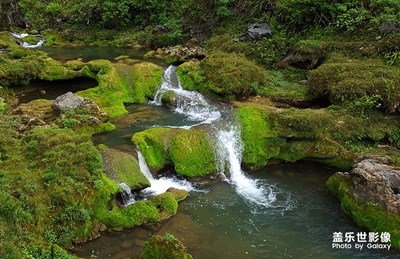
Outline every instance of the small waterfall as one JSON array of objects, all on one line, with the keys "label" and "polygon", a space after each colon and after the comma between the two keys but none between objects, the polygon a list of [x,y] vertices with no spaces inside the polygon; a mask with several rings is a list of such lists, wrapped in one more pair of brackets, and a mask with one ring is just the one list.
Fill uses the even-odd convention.
[{"label": "small waterfall", "polygon": [[200,122],[195,125],[205,124],[209,124],[221,118],[221,112],[216,105],[212,105],[208,102],[204,96],[197,92],[193,91],[188,91],[183,89],[176,75],[176,67],[171,65],[165,71],[163,77],[162,85],[156,93],[154,99],[154,101],[150,102],[151,104],[160,105],[162,104],[162,97],[166,92],[171,91],[175,94],[176,100],[176,107],[174,108],[174,112],[185,115],[190,121]]},{"label": "small waterfall", "polygon": [[136,202],[133,195],[129,186],[124,183],[121,183],[117,186],[119,187],[122,200],[124,206],[128,206]]},{"label": "small waterfall", "polygon": [[[226,178],[229,183],[233,185],[237,193],[246,201],[254,205],[262,207],[273,207],[272,203],[276,201],[276,192],[275,188],[267,183],[258,181],[250,178],[241,170],[241,162],[243,146],[240,134],[240,127],[234,125],[235,119],[231,109],[222,105],[212,105],[204,96],[197,92],[184,90],[180,84],[175,72],[175,67],[171,66],[164,72],[163,82],[161,87],[156,94],[152,104],[161,105],[162,95],[168,91],[173,91],[177,99],[177,104],[173,111],[185,115],[188,119],[200,122],[195,125],[206,124],[210,124],[209,128],[216,143],[216,151],[220,164],[220,172],[225,176],[224,172],[225,168],[229,168],[229,176]],[[149,174],[152,177],[142,156],[139,151],[139,163],[141,163],[141,170],[145,175]],[[162,178],[157,181],[154,186],[161,184]],[[151,189],[156,189],[153,185],[152,179],[151,181],[152,185]],[[188,129],[191,127],[180,127]]]},{"label": "small waterfall", "polygon": [[261,184],[256,180],[247,177],[241,168],[241,161],[243,146],[240,134],[240,130],[239,126],[230,125],[225,129],[217,130],[217,141],[218,145],[217,149],[219,158],[221,163],[220,168],[222,173],[225,167],[229,168],[229,174],[228,182],[233,184],[238,194],[244,198],[245,200],[263,207],[270,207],[272,203],[276,201],[276,195],[272,188],[264,183]]},{"label": "small waterfall", "polygon": [[26,42],[23,42],[21,46],[24,48],[37,48],[42,46],[44,42],[44,39],[41,39],[38,41],[39,42],[33,45]]},{"label": "small waterfall", "polygon": [[24,33],[20,34],[12,32],[11,35],[15,38],[19,40],[20,44],[21,47],[26,48],[36,48],[41,47],[44,43],[45,40],[42,38],[40,38],[40,35],[32,35],[34,36],[41,39],[35,44],[30,44],[22,40],[26,37],[30,35],[26,33]]},{"label": "small waterfall", "polygon": [[185,180],[181,180],[174,177],[162,177],[158,179],[155,179],[151,173],[145,160],[143,156],[139,150],[138,153],[138,158],[139,166],[141,171],[146,177],[149,181],[151,185],[151,186],[141,191],[146,194],[148,194],[157,195],[165,192],[171,187],[188,191],[193,191],[195,190],[191,183]]}]

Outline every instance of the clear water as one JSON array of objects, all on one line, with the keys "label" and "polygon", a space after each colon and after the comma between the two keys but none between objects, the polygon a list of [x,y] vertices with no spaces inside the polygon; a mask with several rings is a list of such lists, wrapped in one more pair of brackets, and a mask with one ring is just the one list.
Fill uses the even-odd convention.
[{"label": "clear water", "polygon": [[[112,60],[120,56],[127,56],[133,59],[143,60],[143,55],[149,50],[144,48],[126,48],[104,47],[91,47],[82,46],[78,47],[61,47],[63,48],[55,47],[43,47],[37,48],[49,54],[48,55],[54,59],[64,62],[69,60],[80,59],[85,62],[97,59],[103,59]],[[148,59],[149,61],[161,64],[161,61],[157,59]]]},{"label": "clear water", "polygon": [[333,170],[315,164],[305,163],[271,165],[259,171],[251,173],[250,177],[262,183],[266,183],[284,191],[277,193],[276,201],[272,203],[275,207],[253,207],[237,194],[233,186],[225,182],[221,182],[205,187],[208,193],[193,193],[186,199],[180,203],[178,214],[161,223],[107,234],[96,239],[76,247],[74,251],[79,256],[89,258],[93,255],[103,258],[137,258],[144,243],[153,233],[171,233],[183,242],[194,258],[216,258],[225,259],[260,258],[399,258],[399,253],[393,251],[364,249],[360,251],[354,249],[346,250],[331,249],[333,232],[349,232],[366,231],[357,227],[344,215],[340,211],[337,200],[330,195],[325,186],[325,182]]}]

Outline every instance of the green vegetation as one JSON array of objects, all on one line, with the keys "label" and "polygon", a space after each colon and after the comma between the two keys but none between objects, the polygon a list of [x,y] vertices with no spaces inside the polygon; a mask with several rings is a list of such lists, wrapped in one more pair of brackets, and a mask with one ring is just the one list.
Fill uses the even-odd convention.
[{"label": "green vegetation", "polygon": [[133,134],[132,141],[142,153],[150,167],[158,170],[163,168],[169,164],[173,165],[177,173],[183,175],[191,177],[197,176],[201,176],[216,172],[216,163],[214,153],[204,131],[200,129],[183,130],[179,129],[161,128],[151,128],[144,131]]},{"label": "green vegetation", "polygon": [[192,259],[191,255],[187,253],[186,249],[181,242],[177,239],[171,234],[165,232],[164,236],[158,235],[154,235],[150,238],[148,242],[146,242],[143,248],[139,258],[144,259]]}]

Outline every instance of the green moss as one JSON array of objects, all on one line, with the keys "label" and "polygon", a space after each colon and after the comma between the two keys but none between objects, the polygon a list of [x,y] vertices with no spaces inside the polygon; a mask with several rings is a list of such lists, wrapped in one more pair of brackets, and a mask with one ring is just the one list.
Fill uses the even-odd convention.
[{"label": "green moss", "polygon": [[191,255],[187,253],[186,249],[180,241],[176,239],[173,235],[167,233],[163,236],[159,235],[153,235],[148,242],[146,242],[142,250],[139,258],[142,259],[192,259]]},{"label": "green moss", "polygon": [[222,97],[227,98],[244,99],[255,93],[255,89],[265,84],[265,79],[266,71],[261,67],[247,59],[243,55],[232,53],[214,52],[208,54],[206,58],[202,61],[201,66],[204,72],[209,90],[213,93]]},{"label": "green moss", "polygon": [[151,128],[133,135],[132,140],[136,147],[140,150],[147,162],[150,167],[156,169],[161,169],[167,164],[169,159],[168,157],[167,148],[170,143],[170,135],[173,129],[159,128]]},{"label": "green moss", "polygon": [[117,228],[127,228],[137,226],[149,222],[155,222],[167,218],[176,213],[178,206],[177,200],[173,194],[168,192],[158,195],[150,200],[148,201],[139,201],[127,207],[120,208],[116,206],[115,201],[110,201],[110,192],[105,190],[102,197],[95,202],[103,201],[101,205],[97,205],[94,212],[97,219],[102,223],[110,227]]},{"label": "green moss", "polygon": [[32,35],[30,35],[28,36],[23,38],[23,41],[29,44],[34,45],[38,43],[39,42],[39,38]]},{"label": "green moss", "polygon": [[204,131],[196,129],[187,130],[164,128],[152,128],[135,134],[132,138],[133,143],[135,144],[142,153],[150,167],[158,170],[163,168],[168,164],[174,165],[175,171],[179,174],[187,176],[201,176],[216,172],[216,165],[213,151]]},{"label": "green moss", "polygon": [[244,107],[237,110],[237,115],[241,125],[241,133],[244,144],[243,162],[248,166],[254,169],[265,166],[269,159],[275,157],[279,154],[280,148],[284,141],[284,140],[277,138],[277,135],[271,127],[268,121],[259,109],[251,107]]},{"label": "green moss", "polygon": [[216,172],[216,162],[214,156],[215,156],[210,144],[204,132],[199,130],[192,130],[188,131],[184,130],[178,133],[174,136],[168,151],[171,160],[175,167],[175,171],[179,174],[192,177],[195,176],[201,176]]},{"label": "green moss", "polygon": [[206,79],[204,73],[204,72],[201,68],[200,63],[201,62],[197,60],[193,60],[184,63],[179,66],[178,67],[176,71],[178,77],[184,88],[188,90],[196,90],[204,92],[208,91],[207,90]]},{"label": "green moss", "polygon": [[122,60],[118,63],[112,64],[108,61],[102,60],[93,61],[84,66],[81,71],[87,76],[96,78],[100,86],[77,93],[81,96],[88,98],[95,102],[102,110],[108,113],[112,118],[126,113],[124,103],[143,103],[148,99],[153,97],[160,84],[162,76],[162,69],[156,65],[149,63],[129,60]]},{"label": "green moss", "polygon": [[333,55],[328,62],[322,65],[316,70],[310,71],[309,78],[311,89],[316,96],[328,94],[332,103],[339,104],[353,102],[358,99],[367,96],[379,95],[381,99],[381,104],[387,111],[392,112],[398,110],[400,104],[398,100],[400,99],[400,88],[397,83],[400,81],[400,68],[393,66],[384,65],[381,60],[373,59],[369,59],[357,60],[338,55]]},{"label": "green moss", "polygon": [[143,189],[150,186],[150,182],[148,180],[141,172],[139,167],[138,162],[134,156],[118,150],[109,148],[107,148],[101,150],[101,151],[105,165],[105,172],[107,176],[111,179],[117,184],[123,182],[127,184],[130,188],[134,190]]},{"label": "green moss", "polygon": [[339,199],[342,211],[353,219],[359,226],[367,228],[371,231],[378,232],[389,232],[391,235],[391,243],[393,247],[400,247],[400,216],[388,213],[379,205],[371,202],[362,202],[357,200],[351,196],[351,187],[346,176],[338,173],[336,173],[329,178],[326,184],[331,193]]}]

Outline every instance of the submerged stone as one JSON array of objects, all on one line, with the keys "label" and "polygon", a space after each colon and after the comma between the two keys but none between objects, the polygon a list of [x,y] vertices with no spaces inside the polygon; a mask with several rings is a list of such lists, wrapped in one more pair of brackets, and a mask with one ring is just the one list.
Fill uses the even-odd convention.
[{"label": "submerged stone", "polygon": [[143,248],[139,258],[142,259],[192,259],[193,257],[187,253],[186,249],[183,244],[172,235],[167,232],[164,236],[158,235],[153,235],[148,242],[146,242]]}]

